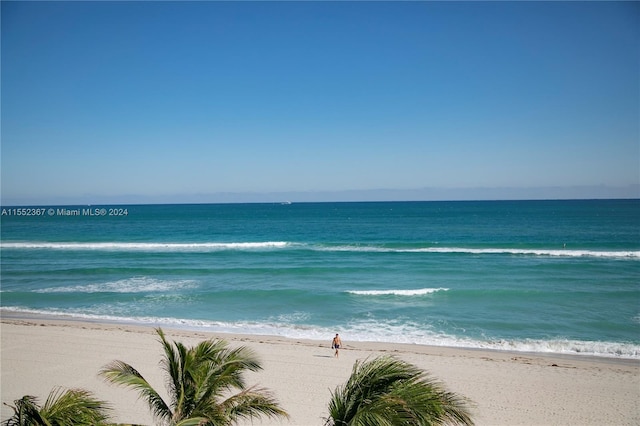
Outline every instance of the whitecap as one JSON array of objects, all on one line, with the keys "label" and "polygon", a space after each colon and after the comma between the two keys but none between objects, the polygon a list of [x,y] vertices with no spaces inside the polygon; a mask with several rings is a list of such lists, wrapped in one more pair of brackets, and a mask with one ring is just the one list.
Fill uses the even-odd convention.
[{"label": "whitecap", "polygon": [[37,249],[89,251],[128,251],[151,252],[163,252],[184,251],[201,252],[231,250],[245,250],[278,249],[287,247],[290,243],[279,241],[268,241],[266,242],[219,242],[187,243],[165,243],[157,242],[153,243],[115,242],[3,242],[0,246],[4,249]]},{"label": "whitecap", "polygon": [[403,296],[419,296],[424,295],[431,294],[442,291],[448,291],[448,288],[423,288],[421,289],[409,289],[405,290],[401,289],[377,290],[350,290],[346,293],[357,295],[372,296],[382,296],[386,295]]},{"label": "whitecap", "polygon": [[85,320],[147,325],[156,327],[160,326],[223,333],[278,336],[288,338],[324,340],[338,332],[349,342],[378,342],[495,350],[502,351],[593,356],[632,359],[640,359],[640,345],[633,343],[598,341],[584,341],[564,339],[538,340],[531,339],[517,340],[481,340],[464,337],[458,337],[439,332],[430,327],[398,321],[379,322],[373,321],[361,321],[332,328],[308,324],[297,324],[283,323],[276,319],[264,322],[241,321],[233,322],[163,317],[137,316],[127,317],[84,312],[74,312],[55,310],[39,310],[16,307],[1,307],[1,311]]},{"label": "whitecap", "polygon": [[180,290],[197,287],[197,283],[192,280],[163,280],[144,276],[142,277],[135,277],[102,283],[94,283],[82,285],[56,287],[34,290],[37,293],[134,293],[163,292]]}]

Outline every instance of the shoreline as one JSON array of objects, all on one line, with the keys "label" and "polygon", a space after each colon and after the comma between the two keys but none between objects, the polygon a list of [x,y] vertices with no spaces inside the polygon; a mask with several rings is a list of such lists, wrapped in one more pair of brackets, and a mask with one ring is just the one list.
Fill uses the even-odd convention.
[{"label": "shoreline", "polygon": [[[14,310],[0,307],[0,318],[5,318],[31,320],[40,320],[55,322],[74,322],[120,326],[148,328],[152,329],[160,327],[164,329],[181,330],[196,333],[205,333],[222,337],[235,335],[248,336],[256,338],[269,338],[291,340],[323,341],[310,337],[285,336],[267,333],[257,333],[238,331],[231,332],[222,330],[210,329],[204,326],[172,323],[164,324],[149,322],[139,322],[132,320],[114,318],[90,317],[81,317],[63,313],[57,314],[50,314],[25,310]],[[531,350],[482,347],[428,343],[410,343],[379,340],[375,341],[365,340],[354,340],[355,343],[364,345],[369,344],[375,344],[401,346],[407,348],[419,347],[432,348],[443,348],[464,351],[481,351],[513,354],[518,355],[550,357],[575,357],[579,359],[609,360],[613,362],[623,361],[640,362],[640,354],[634,352],[635,356],[625,355],[616,355],[612,353],[572,352],[537,351]]]},{"label": "shoreline", "polygon": [[[28,314],[4,311],[0,307],[0,323],[10,323],[32,325],[37,322],[47,325],[65,327],[86,327],[91,324],[95,329],[106,330],[114,328],[153,334],[156,328],[161,328],[175,334],[202,335],[208,338],[221,339],[231,341],[264,341],[268,343],[280,342],[285,343],[294,343],[312,346],[329,345],[332,336],[325,340],[306,338],[296,338],[267,334],[233,333],[186,327],[168,326],[162,326],[151,324],[139,324],[133,322],[78,318],[71,316],[63,316],[39,314]],[[342,345],[344,350],[356,349],[386,352],[388,350],[379,348],[392,346],[396,348],[393,352],[411,353],[420,354],[437,352],[441,350],[446,353],[451,351],[456,352],[466,353],[470,356],[479,355],[485,356],[488,354],[535,357],[576,361],[612,363],[640,367],[640,359],[589,354],[569,353],[535,352],[481,348],[389,342],[354,341],[347,345]]]},{"label": "shoreline", "polygon": [[[391,354],[426,370],[449,389],[472,400],[472,414],[477,425],[530,425],[537,424],[632,425],[640,422],[640,360],[582,355],[535,353],[374,342],[351,342],[343,335],[344,348],[336,360],[330,347],[331,335],[324,341],[258,335],[232,334],[163,327],[168,338],[191,345],[205,339],[218,338],[226,340],[233,347],[244,345],[254,350],[262,361],[263,371],[247,374],[247,383],[261,385],[271,390],[291,417],[290,421],[262,419],[253,422],[264,425],[322,425],[332,390],[346,381],[356,360]],[[138,325],[19,314],[3,311],[0,320],[1,346],[1,402],[8,403],[27,394],[36,395],[42,404],[54,386],[85,388],[114,406],[114,421],[153,424],[149,411],[134,391],[106,384],[97,374],[103,365],[115,359],[131,363],[157,389],[164,391],[163,377],[158,365],[161,349],[152,326]],[[13,411],[2,404],[1,420],[5,420]]]}]

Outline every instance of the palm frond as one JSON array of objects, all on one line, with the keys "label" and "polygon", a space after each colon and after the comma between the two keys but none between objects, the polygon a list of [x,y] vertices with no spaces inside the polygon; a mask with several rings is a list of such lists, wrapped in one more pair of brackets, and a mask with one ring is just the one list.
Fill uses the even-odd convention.
[{"label": "palm frond", "polygon": [[146,400],[151,410],[153,415],[159,419],[167,420],[172,418],[173,414],[170,408],[158,393],[143,377],[137,370],[130,365],[122,361],[115,360],[102,368],[99,374],[111,383],[132,388],[138,391],[140,398]]},{"label": "palm frond", "polygon": [[351,375],[345,384],[333,393],[330,403],[330,412],[334,418],[347,419],[355,417],[358,412],[371,411],[371,404],[383,395],[387,394],[392,386],[399,381],[409,380],[420,373],[412,366],[403,364],[397,359],[386,357],[382,357],[369,361],[355,361]]},{"label": "palm frond", "polygon": [[446,391],[443,385],[415,366],[390,356],[382,356],[373,360],[355,363],[351,375],[345,384],[332,392],[329,407],[330,416],[327,420],[326,425],[433,425],[456,424],[473,425],[466,399],[456,394]]},{"label": "palm frond", "polygon": [[255,353],[244,347],[229,350],[227,342],[218,340],[203,342],[194,347],[192,354],[197,361],[194,365],[193,376],[197,384],[196,406],[200,407],[220,399],[231,392],[238,390],[243,391],[246,387],[243,375],[245,370],[256,371],[262,369]]},{"label": "palm frond", "polygon": [[179,405],[179,400],[183,394],[182,390],[184,389],[183,366],[184,358],[181,353],[180,348],[184,353],[184,347],[176,346],[167,340],[161,328],[157,328],[156,331],[159,337],[159,340],[162,345],[164,353],[161,363],[162,369],[166,372],[165,383],[171,399],[170,405],[175,408]]},{"label": "palm frond", "polygon": [[14,401],[15,407],[4,403],[14,411],[14,415],[7,419],[3,424],[8,426],[48,425],[49,423],[40,416],[40,408],[37,404],[37,397],[26,395],[21,398]]},{"label": "palm frond", "polygon": [[182,420],[176,423],[175,426],[202,426],[210,424],[210,423],[209,419],[201,417],[193,417],[195,418],[190,418]]},{"label": "palm frond", "polygon": [[86,390],[80,389],[72,389],[64,391],[62,388],[57,388],[50,393],[44,405],[40,411],[41,415],[53,424],[100,424],[105,422],[109,417],[108,412],[111,410],[107,403],[94,397],[92,393]]},{"label": "palm frond", "polygon": [[461,396],[451,392],[447,391],[442,383],[436,381],[429,376],[425,376],[419,381],[411,383],[401,383],[393,389],[393,395],[397,395],[411,407],[413,415],[417,418],[421,420],[422,424],[462,424],[466,425],[473,424],[469,410],[469,404],[467,400]]},{"label": "palm frond", "polygon": [[[115,361],[103,368],[100,373],[110,382],[134,388],[146,399],[156,417],[173,425],[231,425],[239,418],[265,416],[289,416],[265,390],[254,388],[247,390],[244,381],[243,374],[245,370],[256,371],[262,369],[254,352],[244,347],[230,349],[224,340],[209,340],[201,342],[192,347],[187,347],[181,343],[169,341],[159,327],[156,331],[164,351],[161,366],[166,374],[166,383],[170,398],[170,404],[166,404],[159,395],[133,367],[121,361]],[[236,395],[231,394],[237,390],[241,391]],[[225,401],[224,399],[229,394],[233,395]]]},{"label": "palm frond", "polygon": [[276,418],[280,417],[289,418],[288,413],[280,407],[280,405],[271,392],[264,388],[254,386],[233,395],[220,404],[229,419],[233,419],[233,423],[237,423],[237,420],[257,418],[263,416],[271,418]]},{"label": "palm frond", "polygon": [[55,388],[49,394],[43,407],[37,406],[37,399],[32,396],[25,396],[19,400],[14,401],[16,407],[11,407],[14,411],[14,415],[3,423],[8,426],[39,425],[47,426],[52,425],[104,425],[109,417],[108,413],[110,409],[105,402],[97,399],[88,391],[80,389],[63,390],[62,388]]}]

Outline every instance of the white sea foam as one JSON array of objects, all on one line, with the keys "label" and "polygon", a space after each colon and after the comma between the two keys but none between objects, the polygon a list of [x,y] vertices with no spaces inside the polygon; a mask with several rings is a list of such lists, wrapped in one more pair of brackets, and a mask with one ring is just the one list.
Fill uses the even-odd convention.
[{"label": "white sea foam", "polygon": [[448,288],[423,288],[421,289],[414,289],[402,290],[398,289],[382,290],[350,290],[346,292],[355,295],[374,296],[386,295],[403,296],[416,296],[430,294],[442,291],[448,291]]},{"label": "white sea foam", "polygon": [[499,248],[485,248],[481,249],[469,248],[454,248],[456,247],[444,248],[433,247],[431,248],[425,248],[415,249],[416,252],[445,253],[461,253],[481,255],[482,254],[500,254],[523,255],[548,256],[573,257],[592,257],[615,258],[635,258],[640,259],[640,251],[605,251],[583,250],[568,250],[562,249],[558,250],[538,249],[521,249]]},{"label": "white sea foam", "polygon": [[135,293],[158,292],[165,292],[193,288],[198,284],[192,280],[164,280],[148,277],[134,277],[103,283],[94,283],[83,285],[56,287],[51,287],[33,291],[37,293]]},{"label": "white sea foam", "polygon": [[310,244],[281,241],[267,241],[265,242],[195,242],[191,243],[131,242],[1,242],[0,247],[4,249],[40,249],[81,251],[85,250],[104,251],[164,252],[205,252],[231,250],[268,250],[288,248],[307,250],[331,252],[365,252],[388,253],[427,253],[489,255],[506,255],[569,257],[588,257],[630,259],[640,260],[640,251],[629,250],[613,251],[606,251],[575,249],[528,249],[506,248],[476,248],[454,247],[392,247],[373,245],[341,245],[337,246],[317,244]]},{"label": "white sea foam", "polygon": [[3,242],[0,246],[4,249],[37,249],[68,250],[125,251],[159,252],[192,251],[196,252],[205,251],[240,250],[276,249],[287,247],[290,243],[275,241],[268,242],[232,242],[228,243],[220,242],[190,243],[161,243],[107,242]]},{"label": "white sea foam", "polygon": [[564,249],[526,249],[504,248],[476,248],[454,247],[431,247],[403,248],[363,245],[345,245],[341,246],[318,246],[313,249],[320,251],[328,251],[386,253],[428,253],[451,254],[495,255],[510,255],[562,257],[585,257],[640,259],[640,251],[627,250],[623,251],[574,250]]},{"label": "white sea foam", "polygon": [[640,345],[629,343],[598,341],[581,341],[564,339],[544,340],[477,340],[452,336],[401,322],[375,323],[365,321],[335,328],[307,325],[293,324],[276,319],[272,322],[232,322],[160,317],[124,317],[53,310],[37,310],[14,307],[2,307],[0,311],[4,310],[29,315],[40,315],[59,318],[64,317],[71,319],[145,325],[157,327],[169,327],[223,333],[278,336],[288,338],[324,340],[338,332],[343,336],[343,340],[352,346],[354,342],[370,342],[425,345],[434,346],[521,352],[594,356],[614,358],[640,359]]}]

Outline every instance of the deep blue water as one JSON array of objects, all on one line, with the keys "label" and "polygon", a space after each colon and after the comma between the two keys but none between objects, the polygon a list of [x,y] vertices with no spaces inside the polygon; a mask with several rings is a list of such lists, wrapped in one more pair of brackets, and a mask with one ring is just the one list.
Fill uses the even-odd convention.
[{"label": "deep blue water", "polygon": [[415,202],[93,206],[42,206],[37,209],[1,208],[1,308],[10,310],[223,331],[327,339],[339,331],[345,341],[383,341],[548,352],[592,354],[640,358],[640,200]]}]

